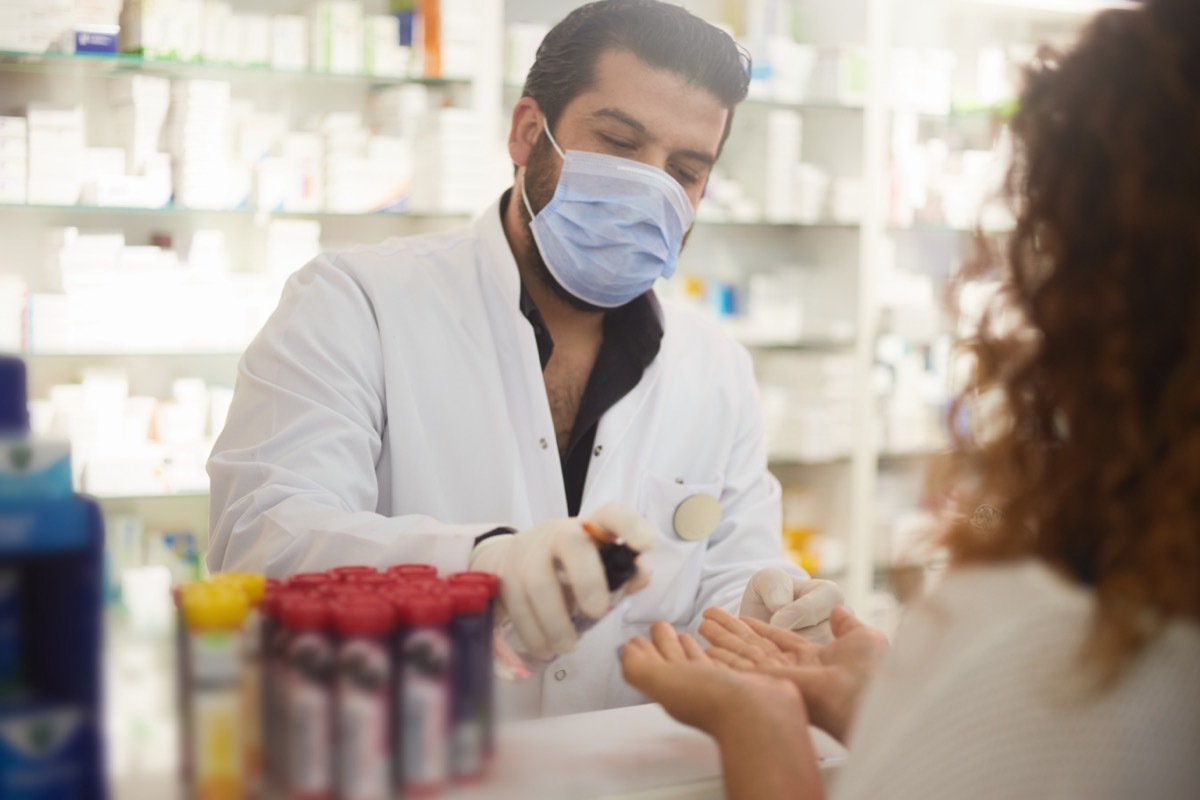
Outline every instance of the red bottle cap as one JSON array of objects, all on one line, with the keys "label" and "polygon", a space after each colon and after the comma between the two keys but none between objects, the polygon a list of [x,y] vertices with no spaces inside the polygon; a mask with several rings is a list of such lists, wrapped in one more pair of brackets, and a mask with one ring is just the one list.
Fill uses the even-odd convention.
[{"label": "red bottle cap", "polygon": [[298,630],[326,630],[329,626],[330,609],[328,604],[321,598],[311,594],[306,595],[291,593],[279,601],[283,624],[288,628]]},{"label": "red bottle cap", "polygon": [[335,579],[324,573],[301,573],[289,577],[286,584],[288,588],[310,591],[314,590],[318,587]]},{"label": "red bottle cap", "polygon": [[390,593],[398,593],[406,595],[414,594],[421,595],[444,594],[450,586],[446,582],[435,579],[420,579],[420,580],[392,583],[383,590]]},{"label": "red bottle cap", "polygon": [[329,583],[320,587],[319,591],[322,596],[329,598],[348,596],[354,596],[361,597],[374,595],[373,587],[356,583]]},{"label": "red bottle cap", "polygon": [[452,601],[454,614],[473,614],[485,612],[491,600],[487,588],[481,583],[458,582],[450,584],[448,593]]},{"label": "red bottle cap", "polygon": [[466,583],[482,585],[486,587],[491,598],[499,597],[500,585],[500,578],[493,573],[478,571],[466,571],[451,574],[446,579],[452,584]]},{"label": "red bottle cap", "polygon": [[396,582],[395,578],[378,572],[367,574],[352,575],[345,578],[346,584],[365,588],[375,589],[381,587],[394,585]]},{"label": "red bottle cap", "polygon": [[280,616],[280,602],[287,593],[286,588],[268,586],[265,592],[261,607],[264,616],[277,620]]},{"label": "red bottle cap", "polygon": [[390,603],[371,597],[364,597],[352,600],[344,597],[333,605],[333,621],[336,629],[342,636],[377,636],[389,634],[394,627],[395,613]]},{"label": "red bottle cap", "polygon": [[344,581],[349,579],[355,576],[373,574],[378,574],[379,572],[376,568],[363,565],[347,566],[333,568],[327,571],[327,574]]},{"label": "red bottle cap", "polygon": [[413,579],[426,578],[435,579],[439,576],[437,570],[434,566],[426,564],[398,564],[387,569],[387,574],[407,579]]},{"label": "red bottle cap", "polygon": [[444,594],[430,595],[409,594],[405,596],[398,596],[394,595],[390,597],[397,611],[397,615],[401,623],[408,625],[443,625],[449,622],[453,615],[453,605],[450,597]]}]

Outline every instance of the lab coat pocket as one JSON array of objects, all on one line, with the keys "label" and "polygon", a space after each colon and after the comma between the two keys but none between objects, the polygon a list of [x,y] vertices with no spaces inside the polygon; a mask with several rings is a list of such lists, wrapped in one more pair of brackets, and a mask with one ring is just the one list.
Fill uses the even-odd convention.
[{"label": "lab coat pocket", "polygon": [[676,513],[680,506],[691,498],[703,495],[719,500],[723,484],[719,476],[711,482],[687,483],[646,473],[641,482],[638,509],[659,531],[655,549],[641,556],[642,563],[653,571],[650,584],[631,598],[623,619],[629,623],[647,623],[664,619],[674,624],[686,624],[692,617],[706,550],[706,542],[702,540],[687,540],[678,534],[676,528]]}]

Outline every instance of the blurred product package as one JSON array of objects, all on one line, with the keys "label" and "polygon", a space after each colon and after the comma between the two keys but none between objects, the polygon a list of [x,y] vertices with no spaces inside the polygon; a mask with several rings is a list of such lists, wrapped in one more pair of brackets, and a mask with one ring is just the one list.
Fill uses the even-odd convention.
[{"label": "blurred product package", "polygon": [[182,734],[181,777],[193,797],[220,790],[246,796],[365,797],[419,796],[438,792],[456,782],[474,782],[484,775],[493,753],[492,622],[498,582],[485,573],[459,573],[440,580],[431,566],[401,565],[384,572],[365,566],[345,567],[276,581],[249,574],[224,574],[174,590],[179,629],[178,650]]}]

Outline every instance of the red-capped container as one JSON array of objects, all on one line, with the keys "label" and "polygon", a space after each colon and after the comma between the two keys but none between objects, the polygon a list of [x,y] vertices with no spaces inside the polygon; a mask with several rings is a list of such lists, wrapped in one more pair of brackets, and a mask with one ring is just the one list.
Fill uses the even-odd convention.
[{"label": "red-capped container", "polygon": [[483,777],[494,744],[492,696],[492,643],[488,612],[491,602],[488,587],[481,582],[459,582],[448,583],[448,594],[453,604],[454,615],[449,627],[452,660],[451,679],[452,690],[451,775],[456,782],[473,782]]},{"label": "red-capped container", "polygon": [[412,580],[426,578],[435,579],[439,576],[436,567],[426,564],[399,564],[390,567],[386,570],[386,574],[402,578],[408,580]]},{"label": "red-capped container", "polygon": [[394,582],[383,591],[391,593],[398,593],[406,595],[445,594],[449,588],[449,584],[438,579],[427,579]]},{"label": "red-capped container", "polygon": [[397,783],[396,796],[419,797],[441,792],[447,783],[449,762],[448,751],[452,707],[450,700],[451,690],[452,648],[448,627],[453,617],[453,604],[449,594],[392,593],[388,598],[397,610],[396,677],[394,695],[397,719],[403,721],[393,738]]},{"label": "red-capped container", "polygon": [[333,795],[333,755],[332,748],[333,702],[332,682],[334,661],[331,610],[327,600],[313,594],[298,594],[293,592],[280,599],[279,606],[283,625],[288,635],[284,687],[288,742],[285,789],[288,800],[330,800]]},{"label": "red-capped container", "polygon": [[484,657],[479,660],[479,674],[477,678],[479,685],[485,687],[486,695],[484,702],[485,714],[484,749],[486,758],[490,760],[495,755],[494,682],[494,674],[492,654],[494,649],[495,606],[500,593],[500,578],[493,573],[478,571],[467,571],[450,574],[445,580],[452,586],[469,585],[484,587],[489,597],[486,614],[485,627]]},{"label": "red-capped container", "polygon": [[352,582],[332,582],[320,586],[319,593],[321,596],[329,598],[338,597],[371,596],[375,594],[372,587]]},{"label": "red-capped container", "polygon": [[289,577],[286,582],[287,588],[305,591],[317,591],[319,587],[336,579],[326,573],[300,573]]},{"label": "red-capped container", "polygon": [[333,607],[332,617],[336,635],[336,662],[334,689],[336,715],[335,736],[335,784],[338,800],[388,800],[392,795],[393,776],[391,762],[393,752],[391,699],[394,685],[393,638],[395,611],[390,603],[370,595],[344,596]]},{"label": "red-capped container", "polygon": [[360,587],[377,589],[384,587],[390,587],[396,583],[395,578],[378,572],[349,576],[346,580],[347,584]]},{"label": "red-capped container", "polygon": [[479,571],[466,571],[449,574],[445,579],[450,584],[477,584],[485,586],[489,593],[490,598],[494,599],[499,596],[500,586],[500,577],[494,573]]},{"label": "red-capped container", "polygon": [[372,574],[380,574],[379,570],[374,567],[363,565],[358,565],[354,566],[346,566],[333,568],[327,571],[327,574],[344,581],[357,576]]},{"label": "red-capped container", "polygon": [[286,588],[286,584],[269,581],[261,605],[262,612],[261,641],[264,675],[262,698],[263,712],[262,740],[264,745],[264,774],[268,797],[285,789],[287,747],[286,696],[283,688],[286,680],[289,633],[283,624],[281,606],[287,596],[308,597],[308,592]]}]

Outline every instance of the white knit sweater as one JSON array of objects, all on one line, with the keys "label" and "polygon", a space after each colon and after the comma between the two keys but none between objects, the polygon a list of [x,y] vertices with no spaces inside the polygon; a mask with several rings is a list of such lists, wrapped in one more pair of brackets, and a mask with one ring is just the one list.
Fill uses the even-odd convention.
[{"label": "white knit sweater", "polygon": [[850,739],[850,758],[834,782],[836,800],[998,800],[1002,798],[1152,799],[1157,798],[1200,798],[1200,625],[1177,621],[1137,659],[1118,686],[1104,693],[1088,693],[1079,653],[1095,607],[1091,592],[1066,582],[1038,563],[1026,562],[1017,565],[953,570],[925,600],[913,607],[897,635],[894,648],[865,696]]}]

